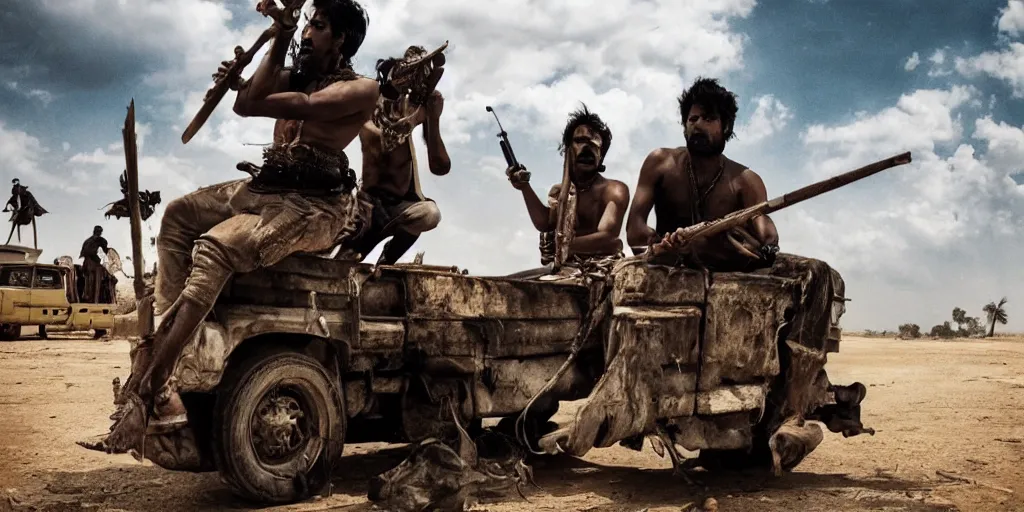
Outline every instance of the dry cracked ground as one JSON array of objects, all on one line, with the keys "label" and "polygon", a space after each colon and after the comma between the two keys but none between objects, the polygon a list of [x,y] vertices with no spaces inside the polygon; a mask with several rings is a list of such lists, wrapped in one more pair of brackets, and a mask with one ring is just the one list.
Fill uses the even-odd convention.
[{"label": "dry cracked ground", "polygon": [[[658,457],[647,444],[641,453],[618,447],[594,450],[582,459],[562,458],[536,468],[537,488],[525,489],[529,503],[514,495],[501,502],[476,505],[476,510],[503,511],[680,511],[711,496],[717,499],[721,511],[889,511],[993,511],[1024,510],[1024,338],[1003,337],[991,340],[919,341],[846,337],[839,354],[832,354],[827,368],[833,382],[862,381],[869,389],[862,420],[878,433],[847,439],[832,433],[795,471],[778,478],[757,474],[696,474],[699,485],[688,485],[672,474],[670,461]],[[123,455],[112,457],[80,448],[75,442],[106,431],[111,410],[111,379],[127,374],[128,344],[125,340],[83,340],[55,337],[47,341],[32,339],[0,344],[0,510],[189,510],[258,508],[231,497],[214,474],[172,473]],[[404,457],[404,447],[365,443],[346,447],[347,467],[336,476],[336,492],[328,498],[268,510],[372,510],[365,497],[368,478],[396,464]],[[574,404],[565,404],[561,420]]]}]

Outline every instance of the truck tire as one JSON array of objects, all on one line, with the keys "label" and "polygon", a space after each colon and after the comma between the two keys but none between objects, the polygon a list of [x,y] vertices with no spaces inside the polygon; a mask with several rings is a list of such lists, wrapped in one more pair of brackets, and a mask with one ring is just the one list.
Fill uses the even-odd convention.
[{"label": "truck tire", "polygon": [[93,339],[97,340],[102,338],[102,337],[106,336],[107,332],[107,330],[103,329],[94,329]]},{"label": "truck tire", "polygon": [[15,341],[21,338],[21,325],[5,324],[0,324],[0,341]]},{"label": "truck tire", "polygon": [[300,501],[320,492],[330,485],[332,470],[342,454],[346,428],[343,400],[336,384],[321,364],[311,357],[290,351],[277,350],[270,353],[256,354],[239,362],[225,374],[217,394],[213,423],[213,450],[216,463],[224,481],[236,495],[255,502],[278,504]]}]

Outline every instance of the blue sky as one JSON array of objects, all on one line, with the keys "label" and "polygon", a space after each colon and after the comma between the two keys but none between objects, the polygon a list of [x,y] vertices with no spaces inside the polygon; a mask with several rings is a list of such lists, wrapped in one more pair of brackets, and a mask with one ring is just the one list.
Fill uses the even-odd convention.
[{"label": "blue sky", "polygon": [[[371,19],[368,37],[356,60],[357,71],[369,74],[376,59],[400,54],[410,43],[433,47],[450,40],[447,72],[439,87],[446,98],[441,130],[454,162],[451,174],[438,178],[421,169],[423,191],[439,203],[442,225],[423,236],[405,260],[421,249],[430,263],[460,265],[474,274],[502,274],[538,265],[537,240],[520,197],[506,182],[494,122],[483,106],[494,105],[539,193],[561,178],[557,142],[566,115],[582,101],[606,119],[614,134],[607,174],[634,187],[642,158],[655,147],[683,145],[675,98],[697,75],[715,76],[740,96],[738,137],[725,152],[761,174],[771,196],[904,151],[912,151],[915,162],[774,215],[784,251],[822,258],[843,273],[851,301],[843,324],[849,329],[890,329],[906,321],[927,328],[948,318],[954,305],[980,317],[982,304],[1007,296],[1011,330],[1024,331],[1024,309],[1016,309],[1024,279],[1024,186],[1024,4],[1021,0],[931,1],[726,0],[721,2],[611,0],[598,6],[589,2],[390,0],[365,3]],[[141,186],[162,191],[165,201],[204,185],[242,177],[233,164],[242,159],[259,161],[259,144],[270,140],[272,121],[236,118],[224,102],[197,137],[184,147],[179,138],[210,82],[210,76],[236,45],[248,46],[267,24],[248,1],[41,0],[0,6],[0,179],[20,178],[51,213],[38,221],[44,257],[75,255],[93,225],[101,224],[122,255],[130,254],[127,220],[103,219],[101,206],[119,197],[117,177],[124,167],[120,129],[128,102],[134,97],[138,109]],[[146,236],[155,236],[162,209],[147,223]],[[354,146],[349,155],[357,169],[361,159]]]}]

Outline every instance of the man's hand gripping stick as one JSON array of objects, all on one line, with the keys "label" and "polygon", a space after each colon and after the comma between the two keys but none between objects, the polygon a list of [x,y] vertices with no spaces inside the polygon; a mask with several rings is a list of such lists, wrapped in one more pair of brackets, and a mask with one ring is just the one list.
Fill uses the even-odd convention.
[{"label": "man's hand gripping stick", "polygon": [[181,138],[183,144],[187,144],[205,123],[229,89],[243,86],[238,84],[240,73],[252,60],[257,52],[269,41],[275,37],[281,32],[293,30],[296,25],[303,3],[307,0],[284,0],[284,8],[278,7],[275,0],[261,0],[257,5],[257,11],[275,20],[273,25],[261,33],[257,40],[247,51],[240,46],[236,46],[234,50],[235,56],[223,73],[215,73],[214,85],[206,93],[201,107],[184,131]]}]

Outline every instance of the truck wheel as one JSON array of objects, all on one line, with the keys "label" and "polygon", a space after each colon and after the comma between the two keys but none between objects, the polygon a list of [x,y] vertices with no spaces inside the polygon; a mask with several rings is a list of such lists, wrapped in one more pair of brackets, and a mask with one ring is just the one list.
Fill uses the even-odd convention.
[{"label": "truck wheel", "polygon": [[94,332],[93,339],[97,339],[97,340],[103,337],[108,333],[105,329],[95,329]]},{"label": "truck wheel", "polygon": [[38,326],[38,335],[40,339],[44,340],[48,339],[48,336],[45,323]]},{"label": "truck wheel", "polygon": [[15,341],[19,339],[21,335],[21,325],[5,324],[0,324],[0,341]]},{"label": "truck wheel", "polygon": [[320,363],[304,354],[279,351],[241,361],[236,368],[225,375],[214,407],[213,444],[217,466],[224,480],[238,496],[257,502],[278,504],[300,501],[320,492],[330,484],[331,472],[341,455],[344,444],[346,421],[341,398],[336,385]]}]

